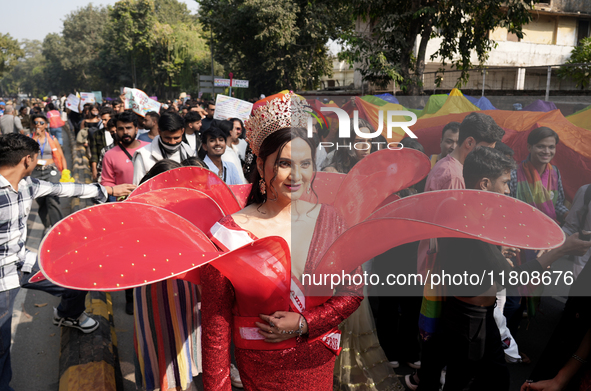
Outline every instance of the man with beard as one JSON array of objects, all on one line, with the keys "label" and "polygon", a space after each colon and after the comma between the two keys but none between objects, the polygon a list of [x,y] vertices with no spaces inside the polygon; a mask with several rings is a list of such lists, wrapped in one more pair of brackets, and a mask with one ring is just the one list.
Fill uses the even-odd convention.
[{"label": "man with beard", "polygon": [[179,163],[184,160],[195,155],[195,151],[186,143],[182,141],[184,133],[184,120],[178,113],[172,112],[165,112],[160,117],[158,124],[160,134],[154,138],[150,144],[138,149],[133,157],[134,174],[133,175],[133,183],[138,184],[146,173],[157,162],[164,159],[170,159]]},{"label": "man with beard", "polygon": [[153,111],[146,113],[143,123],[143,127],[149,131],[141,134],[136,139],[149,143],[151,143],[155,137],[159,135],[158,121],[161,116],[157,113]]},{"label": "man with beard", "polygon": [[137,128],[137,116],[131,112],[124,112],[115,117],[117,144],[105,153],[102,164],[101,183],[104,186],[114,186],[119,184],[130,183],[133,181],[134,167],[132,161],[133,154],[139,149],[150,144],[146,141],[136,140]]},{"label": "man with beard", "polygon": [[456,122],[451,122],[444,126],[442,133],[442,137],[440,143],[440,148],[441,152],[437,155],[431,155],[430,159],[431,161],[431,168],[433,168],[438,161],[444,158],[449,154],[456,148],[458,143],[460,123]]}]

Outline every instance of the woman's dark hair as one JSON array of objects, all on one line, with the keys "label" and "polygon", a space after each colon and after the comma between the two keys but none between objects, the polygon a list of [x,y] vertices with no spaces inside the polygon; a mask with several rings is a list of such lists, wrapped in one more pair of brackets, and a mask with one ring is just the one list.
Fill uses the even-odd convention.
[{"label": "woman's dark hair", "polygon": [[228,120],[222,120],[217,123],[217,127],[221,129],[226,135],[226,137],[227,139],[230,135],[230,133],[233,128],[233,122]]},{"label": "woman's dark hair", "polygon": [[97,103],[93,103],[95,104],[89,104],[88,111],[85,115],[84,119],[92,119],[94,118],[92,115],[92,110],[96,108],[99,112],[99,117],[100,115],[101,106]]},{"label": "woman's dark hair", "polygon": [[401,143],[405,149],[406,148],[417,150],[423,153],[425,153],[424,151],[424,147],[415,139],[408,137],[404,138],[400,141],[400,145]]},{"label": "woman's dark hair", "polygon": [[[329,166],[333,168],[340,173],[348,173],[358,161],[354,148],[355,140],[357,136],[354,129],[354,120],[350,120],[350,136],[347,138],[338,140],[338,144],[347,146],[351,145],[351,148],[339,148],[334,152],[334,156]],[[368,128],[371,133],[375,132],[375,130],[371,124],[366,120],[361,117],[358,121],[358,128]],[[375,152],[377,149],[379,144],[371,144],[371,152]],[[387,140],[385,138],[376,140],[379,143]]]},{"label": "woman's dark hair", "polygon": [[[277,151],[278,152],[273,166],[276,168],[283,149],[287,143],[296,138],[301,138],[308,144],[311,150],[312,162],[312,166],[315,167],[315,155],[316,151],[313,144],[312,139],[307,137],[307,130],[299,127],[287,127],[279,130],[269,135],[263,142],[260,148],[258,157],[262,159],[264,164],[268,157]],[[258,171],[255,167],[251,174],[251,180],[252,186],[251,191],[247,199],[246,205],[255,204],[262,204],[267,200],[267,196],[271,193],[271,196],[277,197],[277,192],[273,189],[267,188],[266,193],[268,194],[263,195],[260,190],[259,182],[262,178]],[[269,182],[272,184],[276,177],[276,173]],[[311,185],[313,191],[313,185],[314,179],[313,177]]]},{"label": "woman's dark hair", "polygon": [[193,166],[205,168],[209,168],[207,166],[202,160],[195,156],[186,159],[181,162],[181,166]]},{"label": "woman's dark hair", "polygon": [[114,127],[116,127],[116,123],[114,119],[112,118],[110,119],[109,120],[106,125],[106,129],[108,130]]},{"label": "woman's dark hair", "polygon": [[177,168],[181,167],[181,164],[175,161],[168,159],[164,159],[155,163],[153,167],[147,172],[141,180],[140,183],[141,184],[158,175],[164,172]]},{"label": "woman's dark hair", "polygon": [[246,130],[245,129],[244,124],[242,120],[238,118],[232,118],[229,120],[232,124],[233,127],[234,122],[239,122],[242,130],[241,129],[241,133],[238,138],[245,139]]},{"label": "woman's dark hair", "polygon": [[55,110],[55,106],[54,104],[50,102],[47,106],[49,111]]},{"label": "woman's dark hair", "polygon": [[556,144],[560,143],[559,142],[559,136],[555,131],[550,128],[546,127],[540,127],[532,130],[529,134],[527,140],[527,144],[532,146],[536,144],[545,138],[552,137],[556,140]]},{"label": "woman's dark hair", "polygon": [[183,118],[177,112],[165,111],[160,117],[158,121],[158,126],[160,131],[175,132],[179,130],[184,129],[184,122]]}]

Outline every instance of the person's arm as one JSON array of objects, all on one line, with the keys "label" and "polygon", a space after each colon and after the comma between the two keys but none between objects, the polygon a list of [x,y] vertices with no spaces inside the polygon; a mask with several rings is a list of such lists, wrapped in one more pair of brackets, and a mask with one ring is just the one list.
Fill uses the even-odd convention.
[{"label": "person's arm", "polygon": [[564,205],[565,197],[561,177],[560,173],[558,168],[554,167],[557,173],[558,183],[557,182],[558,190],[558,196],[557,201],[555,207],[557,218],[560,222],[563,222],[567,216],[569,212],[568,208]]},{"label": "person's arm", "polygon": [[202,325],[202,340],[203,382],[205,390],[220,391],[231,391],[230,372],[230,353],[232,314],[232,308],[234,301],[234,292],[230,281],[226,278],[216,269],[208,264],[201,268],[202,305],[201,309]]},{"label": "person's arm", "polygon": [[104,187],[98,184],[59,183],[55,184],[29,177],[34,189],[33,198],[37,198],[49,195],[61,197],[71,197],[90,198],[100,203],[105,203],[109,195],[117,196],[125,196],[130,194],[136,186],[129,184],[123,184],[112,187]]},{"label": "person's arm", "polygon": [[564,389],[569,383],[574,376],[586,362],[591,348],[591,329],[586,333],[577,350],[569,360],[564,365],[553,379],[540,381],[533,383],[524,383],[521,388],[521,391],[559,391]]},{"label": "person's arm", "polygon": [[571,208],[572,213],[568,214],[565,220],[565,223],[562,228],[567,235],[571,235],[577,232],[581,229],[579,220],[578,213],[583,206],[585,190],[588,187],[584,186],[579,189],[575,195]]},{"label": "person's arm", "polygon": [[14,124],[19,133],[24,134],[24,131],[21,120],[20,119],[16,114],[14,117]]},{"label": "person's arm", "polygon": [[555,249],[549,251],[545,253],[532,262],[538,262],[544,270],[553,263],[553,262],[566,255],[570,255],[583,256],[591,247],[591,241],[581,240],[579,238],[579,234],[578,232],[567,237],[563,245]]},{"label": "person's arm", "polygon": [[[352,314],[359,306],[364,297],[363,294],[363,284],[359,285],[344,285],[337,287],[335,295],[322,304],[318,306],[304,310],[302,314],[308,326],[308,338],[316,338],[335,328]],[[364,274],[360,266],[353,274]]]}]

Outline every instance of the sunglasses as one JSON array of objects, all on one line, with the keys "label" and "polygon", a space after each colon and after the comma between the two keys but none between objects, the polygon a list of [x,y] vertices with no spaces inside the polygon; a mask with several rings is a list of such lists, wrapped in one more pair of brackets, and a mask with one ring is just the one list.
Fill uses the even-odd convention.
[{"label": "sunglasses", "polygon": [[47,122],[41,121],[34,121],[34,124],[37,125],[42,125],[46,123]]}]

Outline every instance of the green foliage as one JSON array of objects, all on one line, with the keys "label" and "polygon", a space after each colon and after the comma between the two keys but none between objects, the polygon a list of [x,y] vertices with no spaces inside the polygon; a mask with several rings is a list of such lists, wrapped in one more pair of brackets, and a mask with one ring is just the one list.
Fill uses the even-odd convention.
[{"label": "green foliage", "polygon": [[10,36],[10,34],[0,34],[0,78],[1,78],[14,67],[19,59],[24,56],[24,51],[20,47],[18,41]]},{"label": "green foliage", "polygon": [[272,0],[198,0],[200,7],[199,18],[205,30],[204,38],[209,39],[212,32],[213,36],[215,58],[238,78],[250,80],[250,93],[255,96],[261,93],[270,94],[286,89],[294,90],[316,88],[322,75],[330,75],[332,70],[332,60],[328,54],[327,43],[329,39],[336,39],[344,31],[351,29],[353,24],[348,7],[338,2],[327,0],[287,0],[279,2]]},{"label": "green foliage", "polygon": [[[427,43],[429,39],[439,38],[441,43],[438,49],[431,57],[462,71],[458,83],[465,83],[469,78],[468,70],[474,66],[470,57],[472,53],[476,54],[479,64],[484,65],[490,51],[496,44],[488,36],[490,31],[497,27],[504,27],[519,37],[523,36],[521,27],[532,19],[530,12],[536,0],[348,0],[353,10],[354,17],[366,23],[369,28],[364,32],[349,33],[343,36],[346,50],[339,56],[351,64],[355,64],[365,80],[384,87],[392,80],[398,80],[406,92],[413,95],[422,93],[421,79],[424,69]],[[415,59],[415,49],[418,40],[418,54]]]},{"label": "green foliage", "polygon": [[[151,95],[166,96],[176,95],[179,90],[196,93],[197,87],[197,74],[211,74],[210,52],[206,41],[201,36],[203,32],[196,16],[191,14],[186,5],[176,0],[122,0],[107,8],[88,5],[78,9],[65,17],[62,32],[58,34],[47,34],[42,44],[37,41],[23,41],[20,45],[8,35],[0,35],[0,54],[4,60],[0,65],[3,72],[12,70],[0,83],[0,87],[11,94],[20,92],[45,95],[50,92],[55,94],[82,91],[100,90],[107,96],[118,96],[120,86],[131,86],[136,80],[136,86]],[[216,74],[224,73],[221,64],[215,63]]]},{"label": "green foliage", "polygon": [[[572,51],[569,60],[565,62],[566,66],[561,67],[558,71],[558,75],[562,78],[569,78],[575,81],[577,86],[583,89],[587,88],[590,84],[591,78],[591,37],[589,37],[581,40],[577,46]],[[568,66],[568,64],[577,64],[573,65]]]},{"label": "green foliage", "polygon": [[42,53],[42,45],[40,41],[36,40],[25,40],[21,41],[20,46],[24,53],[24,57],[20,59],[11,72],[6,75],[0,82],[1,87],[4,92],[10,95],[15,95],[22,91],[26,91],[31,93],[35,96],[42,96],[49,89],[43,75],[46,64],[46,60]]}]

